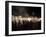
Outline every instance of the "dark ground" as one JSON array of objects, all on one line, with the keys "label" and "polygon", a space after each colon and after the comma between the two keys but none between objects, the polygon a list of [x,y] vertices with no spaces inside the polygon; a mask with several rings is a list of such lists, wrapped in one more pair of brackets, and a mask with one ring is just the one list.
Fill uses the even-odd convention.
[{"label": "dark ground", "polygon": [[18,27],[16,26],[17,25],[12,22],[12,31],[23,30],[37,30],[41,29],[41,22],[34,23],[32,22],[26,22],[24,23],[23,21],[23,25],[20,25],[20,23],[18,23]]}]

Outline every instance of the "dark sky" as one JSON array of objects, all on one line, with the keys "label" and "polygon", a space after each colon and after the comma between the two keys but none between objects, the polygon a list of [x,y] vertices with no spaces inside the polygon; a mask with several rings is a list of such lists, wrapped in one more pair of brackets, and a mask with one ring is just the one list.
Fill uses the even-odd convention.
[{"label": "dark sky", "polygon": [[40,16],[41,18],[41,7],[28,7],[24,6],[26,7],[22,6],[12,6],[12,15],[19,16],[19,15],[24,16]]}]

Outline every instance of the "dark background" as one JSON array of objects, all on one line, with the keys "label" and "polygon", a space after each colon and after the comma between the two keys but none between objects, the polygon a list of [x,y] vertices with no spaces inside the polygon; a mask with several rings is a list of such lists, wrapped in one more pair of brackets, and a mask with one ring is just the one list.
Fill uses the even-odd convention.
[{"label": "dark background", "polygon": [[[34,17],[34,16],[41,17],[41,7],[27,7],[27,6],[12,6],[12,14],[13,16],[20,16],[21,15],[21,16],[33,16]],[[41,21],[40,22],[34,23],[30,21],[30,22],[27,21],[27,22],[25,21],[25,23],[23,22],[23,25],[21,26],[19,25],[20,23],[18,24],[18,27],[16,26],[16,21],[15,24],[12,22],[12,31],[17,31],[17,30],[38,30],[41,29]],[[26,23],[26,24],[25,24]]]},{"label": "dark background", "polygon": [[[41,18],[41,7],[30,7],[18,6],[12,6],[12,15],[18,16],[19,15],[23,16],[23,14],[26,16],[26,12],[29,16],[40,16]],[[21,12],[20,14],[18,9],[21,9]],[[22,12],[22,10],[24,10],[24,12]],[[24,9],[22,9],[23,7]],[[33,14],[34,12],[34,15]]]}]

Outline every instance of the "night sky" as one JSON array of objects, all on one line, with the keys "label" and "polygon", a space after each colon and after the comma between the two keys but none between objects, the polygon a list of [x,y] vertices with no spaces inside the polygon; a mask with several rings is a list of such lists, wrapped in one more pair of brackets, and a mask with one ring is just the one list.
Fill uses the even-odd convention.
[{"label": "night sky", "polygon": [[[19,16],[19,15],[24,16],[37,16],[41,17],[41,7],[30,7],[18,6],[12,6],[12,15]],[[20,12],[21,12],[21,13],[20,14]]]}]

